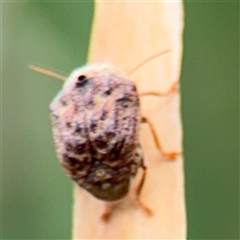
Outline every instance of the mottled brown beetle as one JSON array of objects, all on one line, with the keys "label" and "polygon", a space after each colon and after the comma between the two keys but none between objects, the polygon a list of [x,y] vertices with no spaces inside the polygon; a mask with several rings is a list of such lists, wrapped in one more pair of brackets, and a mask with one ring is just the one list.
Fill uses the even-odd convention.
[{"label": "mottled brown beetle", "polygon": [[[56,150],[58,158],[66,174],[81,187],[97,198],[101,200],[110,202],[119,200],[126,196],[129,190],[130,180],[136,175],[138,168],[143,168],[143,174],[136,192],[136,199],[149,215],[152,212],[146,207],[140,203],[139,198],[140,193],[143,186],[146,174],[142,150],[139,139],[140,122],[148,123],[153,135],[157,148],[163,153],[153,127],[146,117],[141,117],[139,105],[139,96],[149,95],[162,96],[166,96],[177,90],[177,85],[173,84],[169,91],[163,94],[154,92],[138,94],[135,84],[130,80],[118,72],[112,65],[106,64],[92,64],[76,70],[66,79],[63,77],[54,73],[35,66],[29,67],[33,70],[62,80],[66,80],[62,89],[52,102],[50,108]],[[166,158],[174,159],[178,153],[171,153],[169,154],[164,154]],[[153,56],[137,66],[132,72],[136,70],[146,62],[160,55]]]}]

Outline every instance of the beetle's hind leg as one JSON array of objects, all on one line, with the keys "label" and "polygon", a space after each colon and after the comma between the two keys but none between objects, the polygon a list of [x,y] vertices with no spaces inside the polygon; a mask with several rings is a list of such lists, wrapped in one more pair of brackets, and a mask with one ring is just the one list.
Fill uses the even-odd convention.
[{"label": "beetle's hind leg", "polygon": [[145,182],[146,176],[147,167],[144,164],[142,159],[142,161],[141,166],[139,167],[141,167],[143,172],[142,171],[142,176],[140,181],[138,185],[135,193],[136,195],[136,200],[137,202],[143,210],[147,215],[152,216],[153,214],[152,210],[145,205],[140,199],[140,195]]}]

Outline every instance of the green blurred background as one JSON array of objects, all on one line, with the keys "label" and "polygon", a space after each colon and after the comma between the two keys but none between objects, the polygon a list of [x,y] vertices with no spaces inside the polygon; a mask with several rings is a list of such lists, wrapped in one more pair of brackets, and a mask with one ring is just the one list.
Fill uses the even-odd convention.
[{"label": "green blurred background", "polygon": [[[27,70],[29,63],[38,63],[58,69],[67,75],[75,68],[85,63],[86,59],[93,9],[92,1],[79,2],[2,2],[2,107],[3,113],[2,144],[2,217],[3,239],[70,239],[71,233],[72,193],[72,184],[62,173],[55,156],[48,110],[49,104],[61,87],[61,82],[55,81]],[[239,93],[239,2],[185,2],[185,37],[183,67],[181,79],[182,103],[182,113],[184,128],[184,146],[186,181],[186,190],[188,218],[188,239],[239,239],[239,162],[238,153],[239,143],[238,139]]]}]

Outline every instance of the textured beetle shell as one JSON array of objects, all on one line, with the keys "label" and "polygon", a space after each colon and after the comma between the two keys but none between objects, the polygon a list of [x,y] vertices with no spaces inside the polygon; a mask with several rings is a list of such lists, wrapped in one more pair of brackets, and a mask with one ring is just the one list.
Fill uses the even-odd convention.
[{"label": "textured beetle shell", "polygon": [[139,142],[139,127],[140,123],[139,106],[139,100],[135,85],[132,81],[123,76],[115,69],[111,65],[105,64],[94,64],[75,70],[66,81],[63,88],[50,105],[51,116],[53,125],[54,137],[58,158],[68,176],[72,179],[80,186],[99,199],[107,201],[115,201],[120,199],[128,193],[130,180],[136,174],[138,167],[142,167],[142,157],[141,148]]}]

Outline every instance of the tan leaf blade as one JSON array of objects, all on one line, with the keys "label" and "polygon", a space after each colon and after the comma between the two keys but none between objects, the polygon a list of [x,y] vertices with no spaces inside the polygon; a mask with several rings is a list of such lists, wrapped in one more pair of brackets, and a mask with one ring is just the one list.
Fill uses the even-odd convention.
[{"label": "tan leaf blade", "polygon": [[[131,77],[136,84],[139,92],[167,92],[173,83],[179,81],[181,65],[183,17],[182,2],[161,2],[97,1],[95,5],[95,12],[89,59],[89,63],[100,62],[108,62],[128,73],[141,62],[153,55],[168,50],[169,52],[150,61],[136,71]],[[106,205],[106,203],[97,200],[79,187],[75,186],[75,197],[73,227],[73,239],[186,239],[186,228],[182,156],[177,157],[175,161],[164,161],[164,157],[156,148],[152,135],[147,125],[142,125],[141,139],[148,168],[147,179],[141,194],[141,201],[152,209],[154,214],[151,218],[142,211],[132,206],[134,188],[139,178],[135,180],[130,194],[121,203],[108,223],[100,222],[100,215]],[[181,125],[179,111],[179,94],[173,94],[172,96],[160,98],[155,96],[151,97],[143,97],[141,101],[142,114],[150,119],[154,126],[158,137],[165,152],[181,152]]]}]

